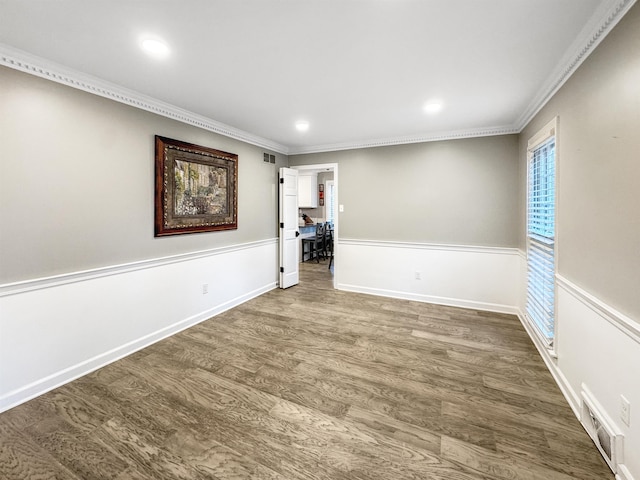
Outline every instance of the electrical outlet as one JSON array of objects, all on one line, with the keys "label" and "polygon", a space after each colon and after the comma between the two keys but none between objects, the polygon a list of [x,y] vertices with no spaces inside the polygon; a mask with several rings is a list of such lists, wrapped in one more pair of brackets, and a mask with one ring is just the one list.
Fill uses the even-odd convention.
[{"label": "electrical outlet", "polygon": [[622,394],[620,397],[621,401],[621,405],[620,416],[622,421],[628,426],[630,426],[630,403]]},{"label": "electrical outlet", "polygon": [[208,284],[203,284],[202,287],[202,294],[207,294],[208,292]]},{"label": "electrical outlet", "polygon": [[415,280],[421,280],[421,272],[417,271],[415,273]]}]

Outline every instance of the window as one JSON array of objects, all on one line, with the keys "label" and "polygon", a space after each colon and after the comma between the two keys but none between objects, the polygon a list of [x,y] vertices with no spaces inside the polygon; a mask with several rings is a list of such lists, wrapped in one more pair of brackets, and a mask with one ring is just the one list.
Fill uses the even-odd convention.
[{"label": "window", "polygon": [[334,222],[334,197],[335,199],[334,190],[334,181],[329,179],[326,183],[326,221],[330,222],[333,226]]},{"label": "window", "polygon": [[526,317],[535,326],[537,331],[549,347],[553,346],[555,331],[555,222],[556,198],[555,190],[556,170],[556,118],[529,141],[528,150],[527,211],[527,288]]}]

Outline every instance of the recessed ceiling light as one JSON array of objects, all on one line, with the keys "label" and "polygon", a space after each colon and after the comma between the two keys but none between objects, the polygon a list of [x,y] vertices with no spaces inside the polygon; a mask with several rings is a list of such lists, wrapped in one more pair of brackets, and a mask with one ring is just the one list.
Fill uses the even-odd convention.
[{"label": "recessed ceiling light", "polygon": [[157,38],[146,37],[141,40],[140,45],[143,51],[144,51],[148,54],[157,58],[164,58],[168,56],[170,52],[168,45],[163,41]]},{"label": "recessed ceiling light", "polygon": [[430,100],[432,101],[428,101],[424,106],[424,109],[426,113],[433,114],[440,112],[442,110],[443,106],[442,102],[438,100]]},{"label": "recessed ceiling light", "polygon": [[297,122],[296,122],[295,126],[297,130],[303,132],[308,130],[309,128],[309,122],[305,121],[299,121]]}]

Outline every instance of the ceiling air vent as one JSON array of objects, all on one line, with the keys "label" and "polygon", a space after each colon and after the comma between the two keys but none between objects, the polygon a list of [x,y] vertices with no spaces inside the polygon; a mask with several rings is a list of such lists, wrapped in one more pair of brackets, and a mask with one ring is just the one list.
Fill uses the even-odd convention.
[{"label": "ceiling air vent", "polygon": [[267,163],[275,164],[275,155],[266,153],[263,153],[263,160],[266,164]]},{"label": "ceiling air vent", "polygon": [[605,412],[583,384],[582,397],[582,402],[581,423],[593,441],[613,472],[617,474],[617,469],[618,465],[624,463],[623,454],[623,437],[604,413]]}]

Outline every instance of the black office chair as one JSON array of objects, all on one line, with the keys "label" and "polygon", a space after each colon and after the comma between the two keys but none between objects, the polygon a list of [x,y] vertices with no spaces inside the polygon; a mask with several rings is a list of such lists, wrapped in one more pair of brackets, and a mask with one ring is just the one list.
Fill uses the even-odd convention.
[{"label": "black office chair", "polygon": [[334,245],[333,230],[329,227],[327,227],[325,237],[325,251],[330,260],[328,268],[331,269],[332,264],[334,256]]},{"label": "black office chair", "polygon": [[326,257],[324,253],[325,243],[325,232],[324,225],[319,222],[316,226],[316,232],[314,237],[303,239],[303,252],[306,251],[305,245],[309,245],[309,260],[316,258],[317,264],[319,262],[321,254],[325,259]]}]

